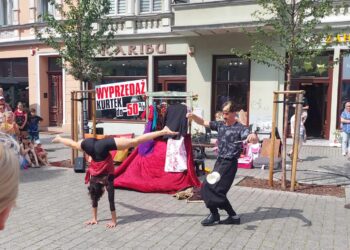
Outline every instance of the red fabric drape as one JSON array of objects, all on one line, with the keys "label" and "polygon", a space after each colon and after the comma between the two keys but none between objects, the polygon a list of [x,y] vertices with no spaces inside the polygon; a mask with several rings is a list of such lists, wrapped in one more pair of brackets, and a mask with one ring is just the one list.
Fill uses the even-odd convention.
[{"label": "red fabric drape", "polygon": [[100,162],[96,162],[92,160],[89,166],[85,176],[85,184],[89,183],[90,179],[90,176],[97,176],[101,174],[113,174],[114,168],[114,164],[111,155],[107,155],[109,156],[104,160]]},{"label": "red fabric drape", "polygon": [[194,167],[192,149],[192,144],[190,135],[185,136],[185,146],[187,154],[187,162],[188,170],[181,173],[173,173],[165,172],[164,169],[166,153],[166,147],[167,145],[165,141],[156,140],[153,151],[145,156],[139,156],[137,147],[131,154],[120,166],[115,169],[114,174],[115,174],[114,185],[117,188],[125,188],[143,192],[173,193],[184,188],[192,186],[200,187],[200,182],[196,175]]}]

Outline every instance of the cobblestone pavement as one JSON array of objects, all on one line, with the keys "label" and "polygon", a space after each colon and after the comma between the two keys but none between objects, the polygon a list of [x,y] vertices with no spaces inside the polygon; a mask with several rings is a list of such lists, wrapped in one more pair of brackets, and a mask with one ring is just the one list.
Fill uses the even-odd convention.
[{"label": "cobblestone pavement", "polygon": [[[228,195],[235,209],[241,216],[241,225],[219,225],[211,227],[201,227],[200,222],[208,213],[203,203],[189,203],[177,200],[170,195],[160,194],[148,194],[124,190],[116,190],[116,206],[118,217],[118,226],[114,229],[106,229],[105,225],[110,217],[107,196],[103,196],[99,204],[99,224],[94,226],[84,226],[83,222],[91,217],[90,203],[86,187],[83,182],[84,175],[74,173],[72,169],[48,167],[37,169],[31,169],[21,172],[20,192],[16,206],[4,231],[0,233],[0,249],[350,249],[350,210],[344,209],[345,198],[341,198],[248,188],[233,186]],[[349,180],[344,177],[338,178],[335,173],[348,174],[349,163],[347,159],[341,156],[339,150],[326,147],[305,147],[301,156],[305,160],[298,168],[308,174],[298,173],[298,179],[323,179],[325,176],[317,177],[315,170],[328,172],[330,184],[335,177],[341,183]],[[245,175],[264,176],[268,171],[259,169],[247,170],[239,169],[237,180]],[[55,160],[64,157],[69,158],[69,152],[63,153],[65,149],[57,149],[52,145],[44,145],[52,148],[50,157]],[[208,166],[213,163],[208,159]]]}]

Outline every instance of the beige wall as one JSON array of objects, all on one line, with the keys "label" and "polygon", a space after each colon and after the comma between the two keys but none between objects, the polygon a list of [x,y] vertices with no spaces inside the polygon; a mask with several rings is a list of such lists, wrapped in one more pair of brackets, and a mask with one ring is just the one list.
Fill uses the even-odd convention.
[{"label": "beige wall", "polygon": [[234,4],[219,4],[216,6],[210,5],[204,6],[206,5],[199,5],[196,7],[179,9],[181,8],[176,8],[174,22],[175,20],[174,26],[199,26],[215,24],[225,24],[232,23],[249,22],[253,21],[251,14],[255,11],[261,8],[256,4],[246,4],[242,5]]}]

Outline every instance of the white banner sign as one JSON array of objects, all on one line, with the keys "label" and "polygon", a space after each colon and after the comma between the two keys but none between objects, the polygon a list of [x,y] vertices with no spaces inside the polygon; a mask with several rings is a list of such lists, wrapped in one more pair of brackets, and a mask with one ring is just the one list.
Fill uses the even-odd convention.
[{"label": "white banner sign", "polygon": [[142,101],[142,96],[146,93],[147,89],[146,79],[139,80],[99,85],[95,87],[96,93],[96,110],[103,110],[116,109],[116,116],[121,117],[125,115],[122,113],[127,113],[127,116],[132,116],[139,115],[139,111],[144,111],[145,107],[145,102]]}]

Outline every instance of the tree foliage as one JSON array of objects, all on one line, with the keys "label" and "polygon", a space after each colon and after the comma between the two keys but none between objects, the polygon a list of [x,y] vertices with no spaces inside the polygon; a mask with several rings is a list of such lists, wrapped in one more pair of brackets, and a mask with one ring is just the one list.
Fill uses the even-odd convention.
[{"label": "tree foliage", "polygon": [[[260,8],[251,15],[257,23],[257,28],[252,32],[244,30],[251,42],[251,46],[247,51],[243,51],[233,48],[231,52],[246,59],[252,60],[258,63],[273,67],[282,71],[286,71],[286,91],[290,90],[291,81],[294,61],[308,61],[324,52],[327,46],[326,39],[331,31],[330,27],[322,24],[322,19],[330,14],[332,10],[332,0],[256,0]],[[282,188],[286,189],[286,147],[283,147],[282,160]],[[284,117],[283,138],[282,145],[286,145],[286,140],[289,108],[287,104],[284,109]],[[272,185],[272,176],[270,176],[270,185]]]},{"label": "tree foliage", "polygon": [[48,14],[41,15],[42,20],[47,25],[42,30],[36,29],[37,37],[51,47],[58,51],[65,68],[76,80],[85,81],[97,80],[101,74],[99,69],[95,64],[95,59],[101,50],[110,47],[112,44],[114,36],[110,18],[106,17],[110,10],[110,0],[65,0],[63,5],[55,3],[55,0],[49,2],[54,5],[61,19],[56,19],[54,15]]},{"label": "tree foliage", "polygon": [[327,45],[324,41],[326,37],[331,31],[329,27],[321,23],[322,19],[331,13],[332,7],[332,0],[326,0],[257,0],[258,4],[261,8],[253,13],[253,18],[257,21],[259,26],[253,32],[243,31],[249,38],[252,44],[249,50],[244,52],[234,48],[232,49],[232,53],[268,66],[271,66],[284,71],[286,68],[291,67],[290,63],[295,59],[302,60],[308,60],[318,55],[323,52]]}]

